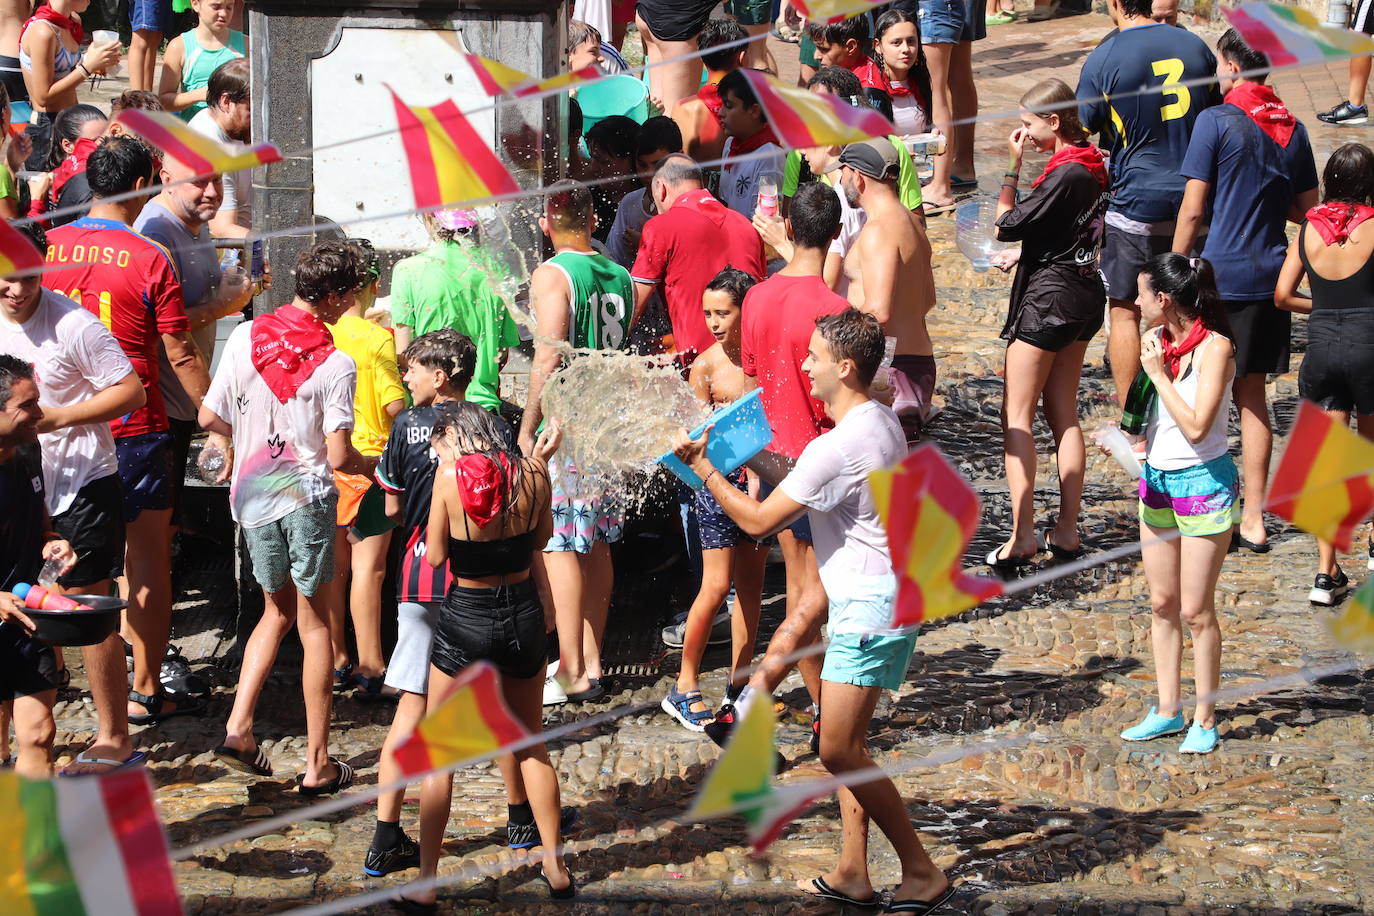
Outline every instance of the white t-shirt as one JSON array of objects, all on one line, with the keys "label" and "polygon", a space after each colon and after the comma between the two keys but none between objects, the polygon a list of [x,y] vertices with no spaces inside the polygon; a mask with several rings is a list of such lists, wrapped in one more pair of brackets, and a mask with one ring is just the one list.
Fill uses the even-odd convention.
[{"label": "white t-shirt", "polygon": [[[33,363],[43,406],[64,407],[86,401],[135,372],[114,335],[76,301],[42,288],[38,308],[25,324],[16,324],[0,313],[0,351]],[[46,497],[50,514],[66,512],[78,491],[90,482],[119,472],[113,436],[108,421],[67,428],[40,436]]]},{"label": "white t-shirt", "polygon": [[[781,181],[785,160],[785,152],[776,144],[766,143],[748,155],[756,155],[760,157],[722,166],[719,188],[719,199],[728,207],[752,219],[757,202],[759,177],[764,173],[772,172],[779,176],[779,194],[781,194]],[[730,158],[734,137],[726,138],[722,158]]]},{"label": "white t-shirt", "polygon": [[[243,228],[251,229],[252,191],[251,170],[244,169],[222,175],[224,194],[220,209],[236,211],[236,222]],[[242,149],[245,145],[229,137],[212,118],[210,109],[206,108],[198,112],[188,123],[191,128],[210,138]]]},{"label": "white t-shirt", "polygon": [[286,404],[281,404],[251,362],[252,322],[243,322],[231,333],[204,403],[233,428],[234,466],[229,499],[234,518],[243,528],[256,528],[278,520],[295,510],[323,498],[335,489],[325,443],[326,433],[354,427],[355,361],[341,350],[333,351]]},{"label": "white t-shirt", "polygon": [[837,425],[808,444],[778,489],[808,509],[819,572],[833,608],[839,606],[850,614],[830,617],[830,632],[876,633],[891,628],[890,604],[885,615],[879,612],[883,604],[871,601],[845,602],[853,584],[893,575],[886,533],[876,509],[867,478],[868,473],[895,465],[908,454],[904,433],[894,411],[878,402],[870,401],[851,409]]}]

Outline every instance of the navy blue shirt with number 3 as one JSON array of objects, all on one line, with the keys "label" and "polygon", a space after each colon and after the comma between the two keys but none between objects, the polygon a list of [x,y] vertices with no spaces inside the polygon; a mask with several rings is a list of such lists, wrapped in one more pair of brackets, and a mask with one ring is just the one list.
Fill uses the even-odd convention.
[{"label": "navy blue shirt with number 3", "polygon": [[[1176,219],[1186,182],[1179,170],[1187,151],[1193,126],[1199,112],[1222,101],[1216,82],[1185,86],[1190,81],[1215,77],[1217,60],[1204,41],[1186,30],[1166,24],[1153,23],[1121,30],[1105,39],[1084,61],[1077,90],[1080,118],[1088,132],[1101,134],[1101,145],[1108,154],[1112,186],[1110,208],[1135,221],[1151,223]],[[1143,87],[1152,91],[1134,94]]]}]

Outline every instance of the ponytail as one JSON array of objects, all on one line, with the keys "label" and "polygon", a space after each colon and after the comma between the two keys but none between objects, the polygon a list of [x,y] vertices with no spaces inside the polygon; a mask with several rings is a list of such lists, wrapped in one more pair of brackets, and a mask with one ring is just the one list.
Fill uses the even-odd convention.
[{"label": "ponytail", "polygon": [[1210,330],[1230,338],[1232,334],[1228,315],[1217,291],[1213,266],[1205,258],[1190,258],[1174,252],[1168,252],[1157,256],[1148,261],[1142,270],[1154,291],[1169,295],[1175,306],[1183,316],[1197,320]]}]

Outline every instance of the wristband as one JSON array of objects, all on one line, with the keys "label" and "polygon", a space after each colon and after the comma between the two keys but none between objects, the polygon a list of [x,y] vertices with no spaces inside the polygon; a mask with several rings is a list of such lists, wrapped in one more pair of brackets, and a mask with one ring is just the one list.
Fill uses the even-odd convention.
[{"label": "wristband", "polygon": [[83,61],[78,61],[77,64],[86,75],[88,77],[92,77],[93,75],[91,71],[87,68]]},{"label": "wristband", "polygon": [[1010,171],[1005,172],[1003,177],[1006,178],[1019,181],[1019,171],[1012,171],[1008,170]]},{"label": "wristband", "polygon": [[717,469],[713,468],[713,470],[705,477],[702,484],[704,488],[709,482],[712,477],[720,473]]}]

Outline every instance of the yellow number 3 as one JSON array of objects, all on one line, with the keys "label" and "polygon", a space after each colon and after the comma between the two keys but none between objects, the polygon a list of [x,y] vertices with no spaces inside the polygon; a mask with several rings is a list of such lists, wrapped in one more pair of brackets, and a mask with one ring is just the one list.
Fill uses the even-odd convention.
[{"label": "yellow number 3", "polygon": [[1189,89],[1178,84],[1184,72],[1184,65],[1180,58],[1153,61],[1152,68],[1155,75],[1164,77],[1161,94],[1173,96],[1176,100],[1161,106],[1160,115],[1162,120],[1166,121],[1184,117],[1190,109],[1191,97]]}]

